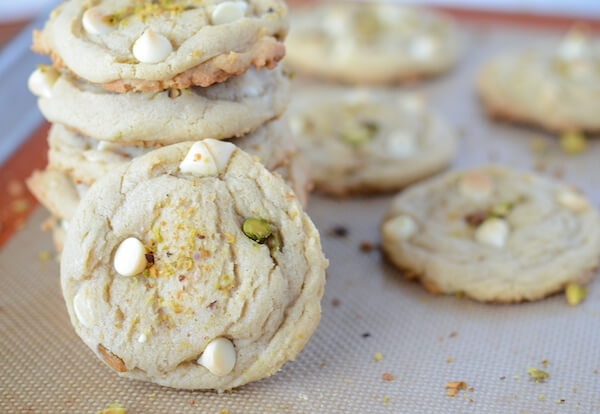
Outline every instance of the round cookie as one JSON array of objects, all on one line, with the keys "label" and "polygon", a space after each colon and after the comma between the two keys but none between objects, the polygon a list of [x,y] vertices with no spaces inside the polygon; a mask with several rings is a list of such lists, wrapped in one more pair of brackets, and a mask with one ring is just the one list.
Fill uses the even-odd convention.
[{"label": "round cookie", "polygon": [[381,228],[383,250],[391,262],[405,270],[410,277],[418,278],[429,291],[448,294],[461,293],[478,301],[511,302],[540,299],[563,289],[569,283],[587,283],[595,274],[600,260],[600,214],[582,195],[571,187],[528,172],[522,172],[499,166],[488,166],[471,170],[449,172],[407,189],[395,198],[383,221]]},{"label": "round cookie", "polygon": [[133,145],[146,142],[156,145],[208,138],[220,139],[241,136],[257,128],[265,122],[277,117],[285,111],[289,100],[289,79],[282,73],[281,68],[257,71],[252,69],[241,75],[222,83],[205,88],[195,87],[188,89],[156,92],[115,94],[60,72],[48,66],[41,66],[30,76],[29,85],[32,92],[39,97],[38,104],[43,115],[51,122],[64,124],[83,135],[98,139]]},{"label": "round cookie", "polygon": [[422,101],[415,96],[374,89],[358,89],[352,90],[330,87],[320,87],[311,89],[297,89],[288,112],[293,134],[302,152],[310,164],[315,186],[318,191],[337,196],[359,193],[382,192],[396,190],[441,170],[449,164],[456,150],[456,140],[453,130],[437,115],[425,107]]},{"label": "round cookie", "polygon": [[481,101],[490,116],[497,118],[534,125],[555,132],[578,131],[600,132],[600,123],[598,99],[600,92],[600,44],[581,32],[575,31],[568,34],[558,46],[553,49],[532,49],[524,51],[508,53],[491,58],[481,68],[476,82]]},{"label": "round cookie", "polygon": [[394,3],[338,2],[322,3],[312,7],[291,9],[291,29],[286,41],[287,52],[285,62],[291,69],[300,73],[353,84],[387,84],[440,74],[450,69],[458,59],[459,39],[455,25],[446,17],[425,9]]},{"label": "round cookie", "polygon": [[163,147],[135,159],[94,184],[82,200],[68,231],[61,262],[61,283],[71,321],[77,333],[97,355],[122,376],[178,388],[227,390],[274,374],[286,361],[292,360],[304,346],[318,324],[327,264],[321,249],[319,234],[287,185],[251,156],[224,141],[206,140]]},{"label": "round cookie", "polygon": [[[136,146],[121,145],[105,141],[101,141],[80,135],[59,124],[53,124],[49,130],[48,141],[49,145],[48,162],[50,168],[66,171],[78,182],[89,185],[112,170],[136,157],[148,152],[157,147],[140,145]],[[290,138],[290,133],[287,121],[278,119],[266,123],[254,131],[241,137],[229,140],[245,151],[258,158],[269,170],[273,170],[286,163],[291,154],[297,151],[296,146]]]},{"label": "round cookie", "polygon": [[287,31],[287,8],[282,0],[236,0],[232,1],[214,0],[180,0],[164,2],[129,0],[96,0],[92,2],[85,0],[72,0],[61,4],[52,12],[43,30],[34,32],[33,50],[51,56],[56,67],[65,67],[81,78],[115,92],[138,91],[158,91],[173,88],[186,88],[193,85],[206,86],[243,73],[251,66],[273,68],[286,52],[282,42]]}]

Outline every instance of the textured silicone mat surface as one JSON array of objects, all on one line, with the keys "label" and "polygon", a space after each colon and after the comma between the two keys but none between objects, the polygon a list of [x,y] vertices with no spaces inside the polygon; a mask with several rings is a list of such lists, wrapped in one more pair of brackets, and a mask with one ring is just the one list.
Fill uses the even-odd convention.
[{"label": "textured silicone mat surface", "polygon": [[[561,294],[538,302],[512,305],[488,305],[457,297],[429,295],[418,285],[403,279],[396,270],[382,260],[377,249],[365,252],[360,245],[379,243],[378,224],[390,201],[390,196],[338,201],[313,196],[308,211],[322,233],[324,249],[331,262],[325,293],[321,325],[303,352],[276,375],[225,394],[180,391],[119,378],[78,339],[70,325],[60,291],[57,262],[40,258],[40,253],[52,251],[50,235],[38,229],[47,213],[39,208],[25,228],[0,251],[0,413],[94,413],[117,401],[131,413],[381,413],[600,413],[600,280],[591,283],[588,298],[577,307],[569,307]],[[525,31],[511,28],[492,31],[470,27],[463,61],[451,75],[409,88],[423,91],[429,101],[463,132],[460,149],[453,169],[495,161],[527,169],[535,168],[578,185],[599,205],[600,141],[592,141],[584,154],[567,157],[560,152],[556,138],[533,130],[489,122],[483,116],[473,92],[472,79],[482,59],[502,49],[554,41],[561,33]],[[527,372],[531,366],[546,371],[550,376],[543,382],[530,381]],[[465,381],[466,388],[453,397],[447,395],[445,384],[454,381]],[[548,146],[543,156],[531,151],[530,142],[536,136]]]}]

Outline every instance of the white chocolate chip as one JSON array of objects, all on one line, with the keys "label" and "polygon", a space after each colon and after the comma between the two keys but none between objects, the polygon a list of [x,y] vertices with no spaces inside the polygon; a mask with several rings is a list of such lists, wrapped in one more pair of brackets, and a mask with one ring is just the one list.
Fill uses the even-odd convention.
[{"label": "white chocolate chip", "polygon": [[191,174],[199,177],[210,176],[217,176],[219,170],[211,151],[204,142],[196,142],[191,147],[186,156],[180,164],[179,168],[182,173]]},{"label": "white chocolate chip", "polygon": [[417,60],[426,60],[431,58],[435,55],[436,44],[433,38],[426,36],[420,36],[413,39],[409,47],[409,52],[412,57]]},{"label": "white chocolate chip", "polygon": [[148,339],[146,334],[144,333],[142,333],[138,338],[138,343],[145,343],[147,340]]},{"label": "white chocolate chip", "polygon": [[383,227],[383,231],[386,236],[390,238],[404,240],[408,239],[414,235],[418,230],[418,225],[409,215],[401,214],[386,222]]},{"label": "white chocolate chip", "polygon": [[134,43],[132,51],[135,58],[142,63],[157,63],[166,59],[172,52],[173,48],[169,40],[165,36],[150,29],[147,29]]},{"label": "white chocolate chip", "polygon": [[225,2],[218,4],[213,11],[211,15],[211,20],[213,25],[218,25],[230,23],[240,19],[244,16],[248,6],[247,2],[241,1],[225,1]]},{"label": "white chocolate chip", "polygon": [[470,199],[479,201],[485,199],[491,195],[493,190],[492,180],[491,177],[478,171],[471,171],[462,176],[459,182],[459,190],[460,194]]},{"label": "white chocolate chip", "polygon": [[214,175],[218,175],[221,171],[225,170],[233,152],[237,147],[229,142],[211,139],[205,139],[205,140],[194,143],[183,160],[180,164],[180,172],[192,174],[199,177]]},{"label": "white chocolate chip", "polygon": [[237,147],[233,144],[229,142],[218,140],[208,138],[203,141],[211,153],[215,163],[219,172],[221,172],[225,170],[230,159],[232,154]]},{"label": "white chocolate chip", "polygon": [[130,237],[121,242],[114,255],[113,263],[116,271],[123,276],[133,276],[141,273],[147,267],[146,253],[146,249],[142,242],[133,237]]},{"label": "white chocolate chip", "polygon": [[235,365],[237,356],[233,343],[229,340],[225,338],[217,338],[209,343],[201,356],[197,360],[198,364],[203,366],[209,370],[213,374],[220,377],[228,375],[233,369]]},{"label": "white chocolate chip", "polygon": [[108,33],[112,31],[113,27],[109,24],[107,24],[105,13],[98,7],[92,7],[84,12],[82,19],[82,24],[84,29],[88,34],[95,35],[100,35]]},{"label": "white chocolate chip", "polygon": [[306,125],[305,119],[301,116],[297,115],[293,116],[289,116],[289,123],[290,129],[293,135],[296,136],[300,136],[304,134],[305,133]]},{"label": "white chocolate chip", "polygon": [[36,69],[30,76],[28,80],[28,87],[33,94],[39,97],[50,99],[52,95],[52,88],[59,76],[59,72],[54,68],[47,66],[43,66]]},{"label": "white chocolate chip", "polygon": [[559,57],[566,61],[572,61],[584,58],[590,46],[589,41],[586,36],[581,33],[576,32],[567,36],[560,44],[557,52]]},{"label": "white chocolate chip", "polygon": [[500,248],[504,246],[509,232],[509,228],[507,223],[505,220],[498,218],[491,218],[486,220],[479,226],[475,232],[475,238],[479,243]]},{"label": "white chocolate chip", "polygon": [[414,155],[417,149],[416,141],[415,136],[411,134],[401,130],[396,130],[391,133],[387,138],[386,145],[387,153],[393,157],[402,158],[406,158]]},{"label": "white chocolate chip", "polygon": [[95,324],[95,320],[96,321],[89,290],[86,284],[78,290],[73,299],[73,306],[74,312],[77,318],[82,325],[87,328],[91,328]]},{"label": "white chocolate chip", "polygon": [[572,190],[563,189],[557,193],[557,200],[559,204],[568,209],[576,213],[580,213],[585,211],[589,208],[589,204],[583,195]]}]

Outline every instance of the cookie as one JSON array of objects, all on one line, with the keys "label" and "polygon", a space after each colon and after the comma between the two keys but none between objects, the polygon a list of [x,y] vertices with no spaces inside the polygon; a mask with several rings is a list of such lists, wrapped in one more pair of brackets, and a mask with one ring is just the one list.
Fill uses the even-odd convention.
[{"label": "cookie", "polygon": [[262,67],[273,68],[285,53],[283,41],[287,31],[287,8],[282,0],[237,0],[233,1],[209,0],[200,2],[196,0],[157,1],[141,0],[99,0],[92,2],[84,0],[74,0],[60,4],[51,14],[43,29],[34,33],[32,50],[50,55],[56,68],[66,68],[81,78],[115,92],[138,91],[158,91],[174,88],[183,89],[193,85],[207,86],[243,73],[250,67]]},{"label": "cookie", "polygon": [[255,159],[229,143],[214,139],[166,146],[139,157],[96,182],[82,200],[69,228],[61,261],[61,284],[71,321],[77,333],[96,355],[122,376],[177,388],[226,390],[272,375],[288,360],[293,360],[309,339],[320,319],[320,302],[323,292],[327,262],[322,251],[318,232],[287,185]]},{"label": "cookie", "polygon": [[440,74],[449,70],[457,61],[459,53],[459,37],[453,22],[446,17],[425,9],[395,3],[325,2],[311,7],[291,9],[291,29],[286,41],[287,50],[285,62],[294,72],[352,84],[385,84],[406,81]]},{"label": "cookie", "polygon": [[30,177],[26,180],[27,187],[36,198],[40,204],[46,208],[51,214],[50,218],[44,221],[42,228],[45,231],[51,231],[54,247],[59,254],[63,249],[65,233],[68,227],[69,221],[73,216],[80,200],[81,195],[87,191],[87,187],[75,184],[71,178],[63,171],[51,168],[47,168],[42,171],[34,171]]},{"label": "cookie", "polygon": [[452,128],[429,108],[416,96],[375,89],[349,89],[321,86],[313,89],[302,88],[296,91],[288,112],[294,136],[303,154],[310,164],[316,190],[330,195],[343,196],[351,194],[393,191],[441,170],[449,164],[456,150],[456,139]]},{"label": "cookie", "polygon": [[478,92],[485,109],[491,117],[532,125],[554,132],[579,131],[600,132],[600,119],[597,115],[599,110],[597,103],[600,90],[600,73],[597,68],[600,64],[600,44],[582,32],[575,31],[570,33],[555,47],[545,49],[541,48],[510,52],[490,58],[481,68],[476,81]]},{"label": "cookie", "polygon": [[[97,140],[77,134],[60,124],[53,124],[50,129],[48,137],[49,148],[48,159],[49,168],[66,171],[77,181],[86,185],[90,185],[110,171],[138,156],[150,151],[156,147],[143,145],[133,146],[121,145],[110,142]],[[258,158],[269,170],[273,170],[286,163],[291,154],[296,151],[296,146],[290,138],[289,128],[286,121],[280,120],[274,120],[267,123],[245,136],[229,140],[245,151]]]},{"label": "cookie", "polygon": [[514,302],[539,299],[562,290],[570,283],[586,283],[595,275],[600,260],[600,214],[581,193],[569,186],[529,172],[523,172],[500,166],[487,166],[465,171],[453,171],[408,188],[394,199],[382,223],[381,230],[383,251],[392,263],[406,271],[407,275],[419,279],[426,288],[435,293],[455,294],[460,293],[479,301]]},{"label": "cookie", "polygon": [[63,124],[85,136],[97,139],[134,145],[139,143],[164,144],[207,138],[221,139],[241,136],[257,128],[264,123],[282,114],[287,106],[289,98],[289,80],[280,68],[258,71],[251,69],[244,74],[222,83],[205,88],[198,87],[182,90],[173,90],[157,92],[115,94],[60,72],[48,66],[44,66],[37,69],[30,77],[29,86],[33,93],[39,97],[38,104],[43,115],[51,122]]}]

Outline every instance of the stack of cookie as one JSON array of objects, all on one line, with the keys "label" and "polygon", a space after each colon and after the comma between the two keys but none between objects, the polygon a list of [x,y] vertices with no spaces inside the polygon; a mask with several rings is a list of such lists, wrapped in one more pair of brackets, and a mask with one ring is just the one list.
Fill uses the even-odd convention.
[{"label": "stack of cookie", "polygon": [[64,230],[83,192],[99,178],[118,166],[154,148],[179,142],[208,138],[227,139],[259,158],[269,170],[276,170],[286,177],[300,198],[305,202],[307,182],[293,142],[288,139],[287,124],[279,119],[285,110],[289,99],[289,80],[277,63],[285,54],[283,42],[287,32],[287,8],[282,0],[192,1],[105,0],[93,2],[74,0],[62,4],[52,13],[43,30],[34,32],[33,50],[51,56],[53,65],[40,67],[30,76],[29,87],[39,98],[39,108],[52,125],[49,135],[49,162],[46,171],[35,173],[28,182],[30,189],[53,214],[49,226],[55,230],[57,248],[61,249]]},{"label": "stack of cookie", "polygon": [[[30,77],[29,87],[39,98],[40,111],[53,123],[49,135],[49,163],[45,171],[35,173],[27,184],[54,217],[51,222],[61,254],[61,282],[67,309],[76,332],[95,354],[120,375],[178,388],[226,390],[273,374],[303,348],[319,322],[327,262],[322,251],[318,231],[301,207],[306,195],[285,121],[279,119],[288,104],[289,81],[277,64],[284,54],[283,40],[287,30],[287,10],[282,0],[158,0],[70,0],[57,7],[42,31],[34,33],[33,50],[52,56],[53,65],[38,68]],[[297,193],[274,170],[288,176]]]}]

